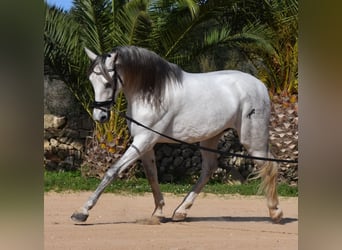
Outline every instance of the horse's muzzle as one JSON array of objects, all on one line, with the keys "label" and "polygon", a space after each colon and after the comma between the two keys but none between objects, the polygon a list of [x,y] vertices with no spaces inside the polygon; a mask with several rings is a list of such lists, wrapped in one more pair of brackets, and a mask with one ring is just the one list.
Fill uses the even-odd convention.
[{"label": "horse's muzzle", "polygon": [[98,122],[103,123],[105,123],[109,121],[110,117],[110,111],[105,111],[100,109],[96,109],[96,107],[93,111],[93,119]]}]

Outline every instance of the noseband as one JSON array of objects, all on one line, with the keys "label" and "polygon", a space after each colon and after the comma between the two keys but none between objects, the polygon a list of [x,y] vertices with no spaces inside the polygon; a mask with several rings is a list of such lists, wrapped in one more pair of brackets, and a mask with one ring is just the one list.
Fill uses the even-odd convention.
[{"label": "noseband", "polygon": [[[116,62],[118,57],[118,53],[116,53],[113,63],[113,69],[107,71],[109,72],[113,71],[114,73],[112,78],[113,84],[113,90],[111,99],[107,101],[103,101],[99,102],[98,101],[94,101],[91,106],[93,108],[99,109],[105,112],[109,112],[111,107],[115,105],[115,96],[117,89],[118,85],[118,81],[120,81],[121,85],[123,85],[123,82],[120,76],[117,72],[116,66]],[[109,57],[112,55],[108,54],[107,57]],[[104,59],[105,61],[105,56]]]}]

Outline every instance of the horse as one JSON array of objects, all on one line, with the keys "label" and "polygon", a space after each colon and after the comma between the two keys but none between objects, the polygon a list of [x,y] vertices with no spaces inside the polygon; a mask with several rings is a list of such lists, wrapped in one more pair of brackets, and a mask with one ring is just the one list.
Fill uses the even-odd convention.
[{"label": "horse", "polygon": [[[249,74],[235,70],[226,70],[201,73],[191,73],[184,71],[177,65],[169,62],[154,52],[146,49],[134,46],[120,46],[114,48],[111,52],[98,55],[85,47],[85,51],[91,62],[88,73],[88,77],[94,90],[95,98],[93,110],[93,119],[98,122],[105,123],[110,119],[110,111],[120,91],[124,94],[127,101],[126,116],[132,118],[127,120],[128,128],[133,139],[132,143],[119,160],[108,169],[99,185],[83,206],[72,214],[71,219],[78,222],[85,222],[89,215],[89,210],[93,208],[106,187],[139,158],[142,162],[145,173],[152,190],[155,206],[151,216],[161,219],[165,218],[163,214],[164,199],[159,186],[155,156],[153,148],[156,143],[175,143],[170,137],[188,143],[200,142],[200,146],[211,149],[216,149],[220,138],[229,127],[237,131],[241,144],[245,147],[250,155],[261,157],[272,157],[269,147],[269,135],[270,101],[267,89],[260,80]],[[199,179],[172,214],[172,221],[184,221],[196,198],[217,168],[218,153],[201,150],[202,166]],[[283,213],[279,205],[277,190],[277,163],[261,160],[254,162],[260,167],[256,175],[262,179],[260,186],[265,195],[270,218],[276,223],[281,221]],[[139,122],[135,124],[132,119]]]}]

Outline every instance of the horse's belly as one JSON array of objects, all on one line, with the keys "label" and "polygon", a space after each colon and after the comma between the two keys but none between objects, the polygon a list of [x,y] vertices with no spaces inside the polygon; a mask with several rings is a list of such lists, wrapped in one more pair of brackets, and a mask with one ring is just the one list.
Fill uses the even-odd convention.
[{"label": "horse's belly", "polygon": [[176,138],[190,143],[202,141],[209,138],[215,136],[228,128],[235,128],[235,115],[233,114],[227,115],[227,112],[221,113],[216,111],[211,113],[210,115],[202,113],[192,114],[194,115],[183,117],[181,114],[179,117],[175,118],[173,123],[169,126],[168,133],[173,135]]}]

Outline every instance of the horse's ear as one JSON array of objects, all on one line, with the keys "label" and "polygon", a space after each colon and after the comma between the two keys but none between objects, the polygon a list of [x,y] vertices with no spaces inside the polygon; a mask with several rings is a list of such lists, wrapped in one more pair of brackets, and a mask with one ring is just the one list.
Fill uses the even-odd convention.
[{"label": "horse's ear", "polygon": [[89,49],[85,47],[84,49],[86,53],[92,62],[93,61],[96,59],[97,55]]}]

